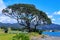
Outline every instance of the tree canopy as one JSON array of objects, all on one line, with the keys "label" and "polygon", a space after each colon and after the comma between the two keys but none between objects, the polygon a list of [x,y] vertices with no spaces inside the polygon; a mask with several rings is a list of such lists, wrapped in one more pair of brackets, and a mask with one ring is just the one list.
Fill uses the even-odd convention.
[{"label": "tree canopy", "polygon": [[[23,21],[24,19],[25,21],[28,27],[29,25],[30,27],[30,23],[35,17],[38,25],[38,22],[42,20],[43,23],[46,24],[51,24],[52,23],[50,18],[48,18],[47,14],[44,12],[38,9],[32,4],[13,4],[15,5],[11,5],[6,8],[2,10],[2,14],[3,12],[6,16],[7,15],[11,17],[12,15],[12,17],[17,19],[18,23],[22,25],[25,25],[20,23],[19,22],[22,18]],[[6,14],[6,13],[7,13],[8,14]]]}]

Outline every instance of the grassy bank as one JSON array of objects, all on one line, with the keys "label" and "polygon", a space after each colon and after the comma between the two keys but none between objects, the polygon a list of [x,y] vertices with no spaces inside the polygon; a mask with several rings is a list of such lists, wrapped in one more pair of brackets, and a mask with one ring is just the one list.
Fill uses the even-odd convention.
[{"label": "grassy bank", "polygon": [[0,40],[12,40],[12,37],[16,35],[14,34],[7,34],[4,33],[0,34]]},{"label": "grassy bank", "polygon": [[[13,36],[16,36],[16,34],[12,34],[6,33],[0,33],[0,40],[12,40]],[[28,35],[31,40],[33,37],[40,37],[42,36],[37,33],[32,32],[30,33],[25,34]]]},{"label": "grassy bank", "polygon": [[[27,35],[28,37],[29,35],[30,40],[34,37],[38,37],[38,38],[43,36],[37,33],[38,32],[34,32],[26,33],[28,32],[24,33],[26,32],[17,31],[13,31],[9,30],[8,33],[4,33],[4,32],[5,31],[0,29],[0,40],[12,40],[13,37],[20,33],[22,34],[23,33]],[[23,36],[24,36],[24,35],[23,34]]]}]

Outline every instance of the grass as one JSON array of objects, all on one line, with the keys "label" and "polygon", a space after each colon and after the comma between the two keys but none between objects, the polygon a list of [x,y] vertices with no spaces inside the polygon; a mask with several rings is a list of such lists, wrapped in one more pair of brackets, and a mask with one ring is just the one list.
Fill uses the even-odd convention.
[{"label": "grass", "polygon": [[[0,33],[0,40],[12,40],[12,37],[16,35],[17,34],[13,34],[5,33]],[[28,34],[30,38],[35,37],[35,36],[38,37],[40,35],[37,33],[32,32],[27,34],[27,36]]]},{"label": "grass", "polygon": [[5,34],[0,34],[0,40],[12,40],[12,37],[16,34],[7,34],[3,33]]},{"label": "grass", "polygon": [[[10,29],[9,33],[4,33],[3,30],[0,29],[0,40],[12,40],[13,36],[17,35],[15,34],[19,32],[21,31],[11,31]],[[27,33],[27,35],[28,35],[30,39],[34,37],[41,37],[41,35],[39,35],[39,34],[35,32],[30,32],[32,33]],[[10,33],[12,32],[17,32],[15,33]]]},{"label": "grass", "polygon": [[30,36],[30,39],[35,38],[33,37],[40,38],[44,36],[42,35],[41,35],[36,32],[32,32],[27,34]]},{"label": "grass", "polygon": [[16,35],[17,34],[14,34],[4,33],[4,30],[2,29],[0,29],[0,40],[12,40],[12,37]]}]

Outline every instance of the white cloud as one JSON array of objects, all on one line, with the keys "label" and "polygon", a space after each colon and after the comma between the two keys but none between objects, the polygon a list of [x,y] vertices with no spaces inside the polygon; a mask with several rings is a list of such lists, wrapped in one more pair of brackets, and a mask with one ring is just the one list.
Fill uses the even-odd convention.
[{"label": "white cloud", "polygon": [[56,15],[60,15],[60,11],[57,11],[52,14]]},{"label": "white cloud", "polygon": [[50,13],[46,12],[47,15]]},{"label": "white cloud", "polygon": [[55,21],[54,17],[52,20],[53,21]]},{"label": "white cloud", "polygon": [[16,20],[9,17],[2,15],[4,16],[0,16],[0,22],[5,23],[17,23],[17,21]]},{"label": "white cloud", "polygon": [[49,18],[53,18],[53,15],[47,12],[46,13]]},{"label": "white cloud", "polygon": [[46,12],[46,13],[51,20],[53,24],[54,23],[55,23],[54,15],[50,14],[49,16],[49,13]]},{"label": "white cloud", "polygon": [[53,15],[48,15],[49,18],[53,18]]},{"label": "white cloud", "polygon": [[17,21],[16,20],[4,15],[1,13],[2,9],[6,8],[5,4],[4,4],[3,0],[0,0],[0,22],[5,23],[17,23]]},{"label": "white cloud", "polygon": [[56,19],[52,18],[51,21],[52,19],[52,23],[55,23]]},{"label": "white cloud", "polygon": [[2,10],[2,9],[6,8],[5,4],[4,4],[3,0],[0,0],[0,14]]},{"label": "white cloud", "polygon": [[52,23],[56,23],[54,22],[52,21]]},{"label": "white cloud", "polygon": [[50,13],[46,13],[51,20],[53,22],[51,23],[60,24],[60,10],[58,11],[57,11]]}]

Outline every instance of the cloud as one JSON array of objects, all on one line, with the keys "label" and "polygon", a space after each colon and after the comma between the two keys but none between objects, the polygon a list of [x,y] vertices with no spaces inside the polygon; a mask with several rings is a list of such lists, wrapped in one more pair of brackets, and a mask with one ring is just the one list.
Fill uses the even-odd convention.
[{"label": "cloud", "polygon": [[6,8],[5,4],[4,4],[3,0],[0,0],[0,22],[5,23],[17,23],[17,21],[16,20],[4,15],[3,15],[1,11],[2,11],[2,9]]},{"label": "cloud", "polygon": [[46,12],[47,15],[50,13]]},{"label": "cloud", "polygon": [[52,14],[56,15],[60,15],[60,11],[57,11]]},{"label": "cloud", "polygon": [[58,11],[57,11],[50,13],[46,12],[46,13],[51,20],[53,22],[51,23],[60,24],[60,10]]},{"label": "cloud", "polygon": [[52,23],[56,23],[56,19],[52,18],[51,21],[52,19]]},{"label": "cloud", "polygon": [[55,11],[51,13],[47,13],[46,11],[46,13],[50,19],[51,19],[52,23],[59,24],[60,26],[60,9],[59,11]]},{"label": "cloud", "polygon": [[52,23],[55,23],[56,19],[55,19],[53,14],[51,14],[47,13],[48,17],[51,19]]},{"label": "cloud", "polygon": [[4,15],[2,16],[0,16],[0,22],[5,23],[17,23],[17,21],[16,20],[11,18]]},{"label": "cloud", "polygon": [[49,18],[53,18],[53,15],[48,15]]},{"label": "cloud", "polygon": [[47,12],[46,13],[49,18],[53,18],[53,15]]},{"label": "cloud", "polygon": [[56,21],[55,20],[53,15],[48,15],[48,16],[52,21]]},{"label": "cloud", "polygon": [[51,21],[52,19],[52,23],[55,23],[56,19],[52,18]]},{"label": "cloud", "polygon": [[55,21],[54,17],[52,20]]},{"label": "cloud", "polygon": [[0,14],[2,10],[2,9],[6,8],[5,4],[4,4],[3,0],[0,0]]}]

